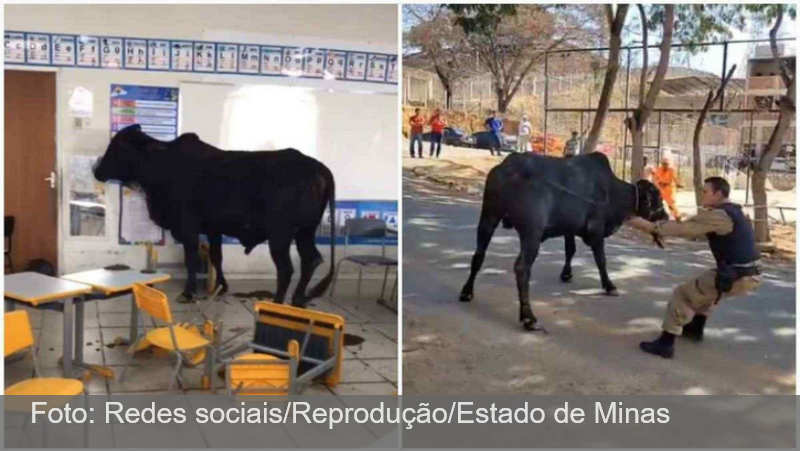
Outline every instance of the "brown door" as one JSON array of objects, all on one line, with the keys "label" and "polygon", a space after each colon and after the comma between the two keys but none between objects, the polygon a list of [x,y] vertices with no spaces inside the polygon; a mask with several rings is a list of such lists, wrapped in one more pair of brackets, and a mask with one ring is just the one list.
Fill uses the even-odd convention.
[{"label": "brown door", "polygon": [[32,259],[45,259],[57,267],[57,180],[45,180],[53,177],[56,169],[56,88],[55,73],[5,70],[5,129],[4,148],[5,176],[5,216],[15,216],[15,226],[12,239],[12,257],[15,271],[20,272]]}]

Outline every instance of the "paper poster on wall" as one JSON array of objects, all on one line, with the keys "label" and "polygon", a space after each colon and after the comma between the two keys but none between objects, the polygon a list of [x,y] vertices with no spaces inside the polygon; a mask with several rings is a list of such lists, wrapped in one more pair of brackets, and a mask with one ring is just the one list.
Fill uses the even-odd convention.
[{"label": "paper poster on wall", "polygon": [[277,47],[262,47],[261,53],[262,55],[261,62],[262,60],[261,72],[262,74],[273,75],[281,75],[283,54],[282,49]]},{"label": "paper poster on wall", "polygon": [[233,44],[219,44],[217,52],[217,71],[225,73],[236,73],[238,64],[238,54],[237,45]]},{"label": "paper poster on wall", "polygon": [[42,34],[27,34],[27,64],[46,65],[50,64],[50,36]]},{"label": "paper poster on wall", "polygon": [[125,67],[131,69],[147,69],[147,41],[138,39],[125,39]]},{"label": "paper poster on wall", "polygon": [[4,35],[4,63],[16,63],[23,64],[25,61],[25,48],[24,35],[20,33],[5,32]]},{"label": "paper poster on wall", "polygon": [[259,74],[260,50],[259,46],[251,45],[241,45],[239,48],[239,73],[248,74]]},{"label": "paper poster on wall", "polygon": [[359,51],[336,50],[312,47],[286,47],[274,45],[192,41],[166,39],[147,39],[132,37],[95,36],[9,30],[4,32],[4,60],[6,64],[61,67],[98,68],[145,71],[188,72],[316,78],[328,80],[362,81],[397,85],[397,56]]},{"label": "paper poster on wall", "polygon": [[387,56],[385,55],[381,55],[369,54],[368,67],[366,79],[369,81],[383,82],[386,78]]},{"label": "paper poster on wall", "polygon": [[190,42],[177,42],[173,41],[171,44],[171,69],[174,71],[192,71],[193,55],[193,44]]},{"label": "paper poster on wall", "polygon": [[148,68],[151,70],[170,70],[170,47],[168,41],[148,40]]},{"label": "paper poster on wall", "polygon": [[303,71],[303,75],[309,77],[321,77],[324,75],[325,55],[324,51],[317,49],[307,49],[305,56],[305,66]]},{"label": "paper poster on wall", "polygon": [[325,78],[330,79],[344,79],[345,76],[346,52],[333,50],[328,50],[326,53],[326,57]]},{"label": "paper poster on wall", "polygon": [[86,36],[79,36],[78,41],[78,48],[77,65],[83,67],[99,67],[99,51],[100,45],[98,37]]},{"label": "paper poster on wall", "polygon": [[198,72],[213,72],[215,69],[215,63],[216,55],[215,44],[207,43],[194,43],[194,70]]},{"label": "paper poster on wall", "polygon": [[398,79],[398,67],[397,69],[398,58],[391,54],[388,58],[388,65],[386,81],[393,83],[397,83]]},{"label": "paper poster on wall", "polygon": [[290,76],[298,76],[302,75],[303,68],[304,50],[300,48],[285,48],[283,51],[283,69],[282,74]]},{"label": "paper poster on wall", "polygon": [[53,64],[61,66],[74,66],[76,59],[75,55],[76,53],[76,42],[74,36],[65,36],[55,35],[53,38]]},{"label": "paper poster on wall", "polygon": [[122,187],[120,191],[120,220],[119,243],[125,245],[136,244],[153,243],[159,245],[164,245],[164,230],[156,225],[150,218],[145,195],[144,194],[126,187]]},{"label": "paper poster on wall", "polygon": [[122,39],[116,38],[101,38],[101,67],[106,68],[122,68],[123,53],[123,43]]},{"label": "paper poster on wall", "polygon": [[364,53],[348,53],[347,69],[346,74],[346,78],[350,80],[365,80],[366,64],[367,55]]},{"label": "paper poster on wall", "polygon": [[111,115],[111,137],[124,128],[137,123],[142,127],[142,131],[155,138],[164,141],[171,141],[177,137],[179,97],[179,88],[126,85],[119,85],[113,84],[111,88],[111,103],[110,107]]},{"label": "paper poster on wall", "polygon": [[92,171],[93,166],[99,157],[95,156],[76,155],[71,158],[69,167],[68,178],[70,218],[70,236],[105,236],[106,207],[105,192],[106,185],[97,181]]}]

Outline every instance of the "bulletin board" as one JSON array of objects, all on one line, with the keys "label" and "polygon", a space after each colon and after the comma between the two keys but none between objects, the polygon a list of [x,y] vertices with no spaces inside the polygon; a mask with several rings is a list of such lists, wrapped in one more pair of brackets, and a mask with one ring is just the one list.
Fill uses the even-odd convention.
[{"label": "bulletin board", "polygon": [[[128,126],[136,124],[140,125],[143,131],[154,138],[164,141],[175,140],[178,132],[179,88],[112,84],[110,88],[110,129],[111,139],[118,132]],[[125,245],[148,243],[163,245],[165,241],[164,230],[151,221],[144,193],[124,187],[120,188],[119,243]]]}]

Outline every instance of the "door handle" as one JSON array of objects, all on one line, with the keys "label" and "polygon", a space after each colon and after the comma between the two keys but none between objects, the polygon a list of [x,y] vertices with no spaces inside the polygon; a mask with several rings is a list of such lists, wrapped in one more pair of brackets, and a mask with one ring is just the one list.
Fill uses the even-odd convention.
[{"label": "door handle", "polygon": [[50,176],[44,179],[45,181],[49,181],[50,183],[50,187],[53,189],[57,188],[56,187],[56,181],[57,177],[55,172],[51,171]]}]

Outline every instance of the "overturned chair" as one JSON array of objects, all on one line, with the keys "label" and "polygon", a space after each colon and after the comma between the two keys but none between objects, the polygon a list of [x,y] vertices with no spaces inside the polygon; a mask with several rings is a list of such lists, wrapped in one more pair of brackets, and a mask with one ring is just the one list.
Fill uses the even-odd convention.
[{"label": "overturned chair", "polygon": [[[256,320],[254,339],[250,342],[220,349],[218,362],[225,365],[225,381],[227,395],[298,395],[317,378],[329,386],[336,386],[341,378],[345,320],[341,316],[262,301],[255,304],[254,309]],[[249,350],[253,352],[241,354]]]}]

